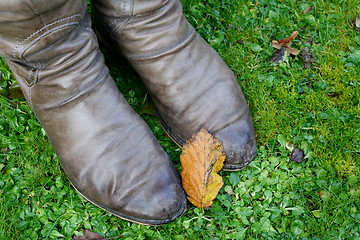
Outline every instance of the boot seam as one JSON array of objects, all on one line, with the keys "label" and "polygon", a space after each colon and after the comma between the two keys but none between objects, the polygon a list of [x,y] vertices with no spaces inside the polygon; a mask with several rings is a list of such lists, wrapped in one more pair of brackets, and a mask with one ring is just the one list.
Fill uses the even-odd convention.
[{"label": "boot seam", "polygon": [[[74,25],[79,24],[76,22],[69,22],[71,23],[64,24],[52,29],[47,31],[32,41],[28,43],[26,47],[22,51],[17,54],[20,56],[14,58],[17,59],[18,59],[25,63],[29,63],[32,61],[28,61],[24,56],[24,53],[29,49],[37,42],[41,39],[41,37],[45,36],[54,32],[58,30],[63,29],[72,25]],[[39,71],[42,69],[43,65],[41,61],[38,61],[34,63],[39,63],[40,65],[39,67],[33,66],[31,70],[28,73],[28,79],[26,80],[28,87],[35,85],[38,83],[38,79]],[[34,72],[35,68],[36,70],[33,76],[34,76],[34,78],[32,82],[31,80],[32,72]],[[25,44],[21,45],[18,45],[18,48],[24,45]]]},{"label": "boot seam", "polygon": [[[59,29],[59,27],[63,27],[64,26],[73,24],[79,22],[70,22],[51,29],[50,31],[48,28],[48,27],[52,26],[60,22],[70,19],[83,16],[81,15],[83,14],[76,14],[74,15],[60,19],[56,21],[46,25],[40,29],[33,33],[25,39],[18,43],[13,50],[13,58],[16,59],[26,60],[21,56],[16,57],[16,53],[17,49],[21,47],[23,45],[29,40],[37,34],[46,29],[46,30],[42,35],[41,33],[40,37],[45,35],[46,35],[51,32],[55,29]],[[23,51],[21,55],[22,55],[24,51]],[[40,38],[39,37],[37,38],[36,39]]]},{"label": "boot seam", "polygon": [[30,106],[33,110],[35,112],[32,101],[32,88],[37,84],[38,80],[39,73],[43,66],[42,62],[40,61],[35,62],[39,64],[39,66],[38,68],[34,67],[32,69],[29,73],[28,79],[28,82],[30,82],[31,75],[30,72],[31,72],[36,69],[36,71],[34,75],[34,81],[32,83],[28,84],[29,92],[28,91],[29,99],[29,104]]},{"label": "boot seam", "polygon": [[124,1],[122,9],[122,15],[120,18],[116,18],[115,20],[108,24],[106,24],[108,29],[110,30],[111,29],[110,26],[115,25],[113,30],[110,31],[114,32],[117,31],[120,27],[121,25],[125,24],[130,20],[133,15],[134,5],[134,0],[131,0],[130,4],[129,5],[128,12],[129,10],[129,16],[126,16],[126,1]]},{"label": "boot seam", "polygon": [[[79,24],[79,22],[71,22],[63,24],[59,26],[55,27],[49,29],[50,26],[54,26],[58,23],[74,18],[83,16],[80,14],[74,14],[74,15],[60,19],[44,26],[35,32],[31,34],[26,38],[17,44],[13,51],[13,58],[16,59],[21,60],[24,62],[29,62],[24,56],[24,54],[31,46],[42,38],[42,37],[64,28],[74,25]],[[43,68],[43,64],[41,61],[32,62],[34,65],[28,73],[27,76],[28,93],[29,99],[29,103],[30,107],[34,110],[32,99],[32,88],[38,83],[39,79],[39,71]],[[47,30],[41,34],[37,37],[31,41],[30,40],[35,36],[45,30]],[[22,51],[17,52],[17,50],[22,47],[24,47]],[[33,76],[33,81],[30,80]],[[31,10],[36,14],[32,8]],[[26,47],[23,46],[27,43]],[[91,42],[94,44],[94,41]]]},{"label": "boot seam", "polygon": [[29,100],[29,104],[35,115],[36,115],[35,110],[33,106],[32,99],[32,89],[34,86],[33,84],[31,87],[30,85],[28,90]]},{"label": "boot seam", "polygon": [[24,0],[24,1],[29,8],[34,14],[40,18],[40,20],[44,27],[46,27],[46,25],[44,21],[43,20],[43,19],[40,14],[36,11],[35,12],[35,8],[31,7],[33,6],[31,5],[29,0]]},{"label": "boot seam", "polygon": [[[117,35],[121,35],[123,25],[130,25],[134,22],[131,21],[133,18],[136,24],[138,16],[143,23],[143,24],[147,24],[149,22],[159,20],[157,19],[166,16],[169,12],[174,11],[174,8],[182,8],[180,1],[167,1],[162,5],[148,12],[134,15],[134,0],[132,0],[130,4],[131,13],[126,20],[119,21],[119,19],[114,20],[111,24],[108,24],[108,31],[114,40]],[[133,62],[151,60],[162,57],[177,51],[182,48],[186,47],[196,36],[196,31],[190,24],[183,15],[176,21],[180,21],[179,25],[186,24],[187,32],[183,38],[177,40],[175,44],[159,49],[150,53],[143,53],[143,55],[133,56],[127,55],[128,60],[135,61]],[[167,28],[163,26],[159,28],[159,31],[164,32]],[[143,34],[146,33],[146,29],[145,29]],[[113,28],[109,27],[113,24]],[[141,18],[144,18],[143,21]]]},{"label": "boot seam", "polygon": [[[24,57],[24,53],[29,49],[37,42],[43,37],[54,32],[58,30],[63,29],[72,25],[76,25],[79,23],[75,22],[69,22],[71,23],[64,24],[47,31],[42,34],[38,37],[36,38],[32,41],[28,43],[26,47],[22,51],[17,54],[20,56],[16,57],[15,58],[15,59],[19,59],[23,61],[24,62],[31,62]],[[38,75],[40,70],[42,69],[43,65],[40,61],[35,62],[40,64],[39,68],[35,66],[29,71],[28,76],[29,77],[27,80],[28,86],[30,86],[35,85],[38,81]],[[33,72],[36,68],[36,71],[34,75],[34,80],[35,81],[31,82],[31,72]],[[20,45],[19,44],[18,48],[24,45],[24,44]]]},{"label": "boot seam", "polygon": [[[41,61],[37,61],[36,63],[35,61],[35,64],[39,64],[39,67],[36,66],[36,65],[29,71],[27,81],[29,83],[28,85],[29,87],[35,85],[38,81],[38,74],[41,69],[42,69],[43,65]],[[33,72],[34,74],[34,80],[31,84],[31,78]]]}]

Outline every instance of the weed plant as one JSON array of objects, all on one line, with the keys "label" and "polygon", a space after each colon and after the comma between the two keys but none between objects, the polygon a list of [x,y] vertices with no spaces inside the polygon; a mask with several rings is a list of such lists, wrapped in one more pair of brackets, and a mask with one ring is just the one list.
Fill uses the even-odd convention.
[{"label": "weed plant", "polygon": [[[200,34],[220,55],[235,73],[249,104],[255,127],[258,145],[256,159],[245,169],[238,172],[222,172],[224,185],[213,205],[205,212],[190,205],[185,214],[171,223],[157,227],[144,226],[122,220],[96,207],[77,194],[65,176],[43,129],[24,100],[0,97],[0,239],[69,239],[78,235],[85,229],[110,237],[128,234],[123,239],[333,239],[360,239],[360,69],[360,32],[354,29],[351,22],[360,12],[360,0],[340,1],[318,0],[314,1],[268,0],[251,1],[211,0],[183,0],[184,14]],[[102,48],[112,75],[119,89],[134,109],[139,112],[146,96],[146,89],[130,66],[110,54],[108,49]],[[293,58],[286,58],[279,66],[269,63],[274,51],[270,42],[287,37],[296,29],[300,33],[291,46],[298,49],[306,47],[316,56],[310,68],[304,69],[301,54]],[[179,157],[181,150],[166,136],[154,116],[143,114],[143,118],[179,169]],[[2,78],[1,86],[4,90],[15,81],[5,62],[1,59],[0,70]],[[306,160],[301,163],[291,162],[290,158],[293,146],[304,150]]]}]

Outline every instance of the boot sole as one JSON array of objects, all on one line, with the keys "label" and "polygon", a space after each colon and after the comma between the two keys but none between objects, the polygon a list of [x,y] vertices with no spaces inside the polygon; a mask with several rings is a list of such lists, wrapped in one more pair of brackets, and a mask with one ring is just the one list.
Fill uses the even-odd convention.
[{"label": "boot sole", "polygon": [[173,221],[184,213],[186,209],[186,199],[184,195],[183,197],[184,201],[182,203],[180,212],[172,218],[164,220],[153,220],[143,219],[126,215],[124,213],[123,215],[110,209],[109,209],[102,205],[98,203],[93,201],[79,190],[71,181],[69,178],[69,181],[75,190],[83,197],[91,203],[103,210],[104,210],[123,220],[149,226],[157,226],[169,223],[169,222]]},{"label": "boot sole", "polygon": [[[186,142],[175,133],[166,123],[161,117],[159,113],[156,111],[157,118],[161,126],[165,132],[175,144],[181,148]],[[251,160],[244,165],[243,166],[224,164],[222,170],[227,171],[238,171],[243,169],[252,161],[256,154],[256,152],[254,152],[253,157],[252,155]]]}]

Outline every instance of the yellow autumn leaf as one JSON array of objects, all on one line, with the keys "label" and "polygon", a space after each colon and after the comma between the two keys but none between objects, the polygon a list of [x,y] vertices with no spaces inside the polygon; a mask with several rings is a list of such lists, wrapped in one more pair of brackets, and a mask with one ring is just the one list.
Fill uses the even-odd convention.
[{"label": "yellow autumn leaf", "polygon": [[214,137],[204,129],[202,129],[197,133],[182,147],[182,153],[180,157],[182,170],[181,173],[183,187],[188,196],[188,200],[197,207],[205,209],[209,207],[217,196],[218,192],[223,185],[222,177],[216,173],[221,170],[226,157],[222,143],[218,139]]}]

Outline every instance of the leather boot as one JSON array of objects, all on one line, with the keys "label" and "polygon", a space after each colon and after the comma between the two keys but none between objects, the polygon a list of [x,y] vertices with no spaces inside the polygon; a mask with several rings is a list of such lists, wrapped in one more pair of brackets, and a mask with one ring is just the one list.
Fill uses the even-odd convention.
[{"label": "leather boot", "polygon": [[166,132],[180,147],[195,133],[204,128],[222,141],[227,157],[224,167],[225,170],[239,170],[246,166],[254,157],[256,150],[256,143],[253,125],[248,106],[237,80],[232,72],[213,49],[199,36],[185,18],[182,12],[182,7],[179,0],[92,0],[96,15],[107,29],[114,44],[128,60],[139,74],[147,87],[158,114],[159,121]]},{"label": "leather boot", "polygon": [[6,60],[14,74],[28,102],[45,130],[50,141],[68,178],[77,191],[89,201],[123,219],[147,225],[159,225],[173,220],[184,212],[186,200],[178,176],[173,165],[145,123],[128,104],[116,87],[104,63],[104,59],[98,48],[97,40],[90,26],[90,19],[86,11],[85,0],[54,0],[50,1],[40,0],[0,0],[0,53]]}]

